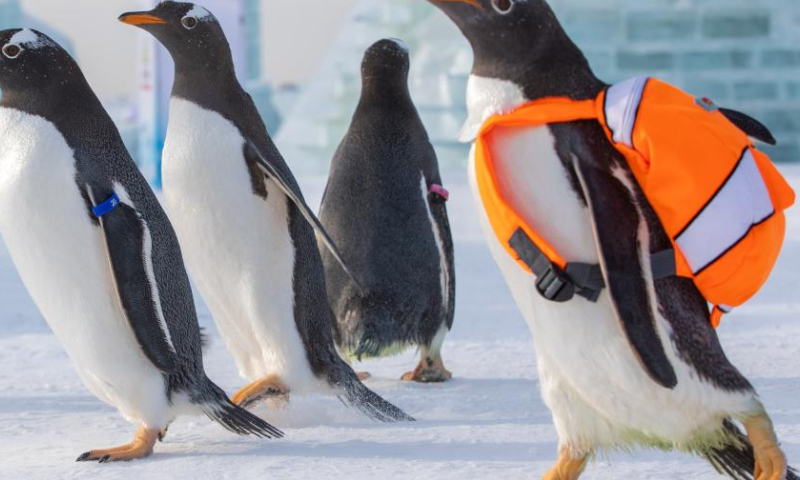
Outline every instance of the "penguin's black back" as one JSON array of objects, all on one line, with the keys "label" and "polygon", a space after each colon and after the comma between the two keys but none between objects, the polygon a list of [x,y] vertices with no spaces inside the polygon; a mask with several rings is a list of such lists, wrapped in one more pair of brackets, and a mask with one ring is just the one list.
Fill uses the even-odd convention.
[{"label": "penguin's black back", "polygon": [[365,56],[363,93],[349,129],[334,157],[321,212],[321,220],[350,263],[364,290],[359,290],[345,274],[331,255],[323,254],[329,296],[338,326],[338,341],[343,348],[354,349],[365,331],[379,329],[374,339],[387,347],[397,344],[429,343],[442,324],[445,293],[442,287],[441,260],[428,205],[428,185],[441,182],[436,156],[425,129],[409,94],[407,84],[407,54],[392,40],[383,40],[372,47]]}]

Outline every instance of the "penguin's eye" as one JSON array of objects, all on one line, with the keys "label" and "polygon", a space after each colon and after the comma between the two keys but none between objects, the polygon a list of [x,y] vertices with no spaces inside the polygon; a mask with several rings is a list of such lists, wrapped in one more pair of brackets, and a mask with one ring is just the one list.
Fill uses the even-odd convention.
[{"label": "penguin's eye", "polygon": [[512,0],[492,0],[492,5],[496,11],[502,14],[506,14],[510,12],[514,5]]},{"label": "penguin's eye", "polygon": [[182,26],[183,25],[187,30],[191,30],[196,27],[198,23],[198,19],[196,17],[190,16],[186,16],[181,19]]},{"label": "penguin's eye", "polygon": [[10,59],[16,59],[22,53],[23,49],[17,45],[9,44],[3,47],[2,52],[4,56]]}]

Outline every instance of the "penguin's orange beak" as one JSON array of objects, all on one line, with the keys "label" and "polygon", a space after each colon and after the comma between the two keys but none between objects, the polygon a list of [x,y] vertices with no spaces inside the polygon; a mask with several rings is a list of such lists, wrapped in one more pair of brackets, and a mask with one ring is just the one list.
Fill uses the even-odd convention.
[{"label": "penguin's orange beak", "polygon": [[148,25],[165,24],[166,21],[152,14],[144,13],[132,12],[134,13],[127,13],[120,16],[119,20],[124,23],[135,26]]},{"label": "penguin's orange beak", "polygon": [[480,10],[484,10],[484,7],[476,0],[429,0],[435,3],[457,2],[461,3],[465,3],[470,5]]}]

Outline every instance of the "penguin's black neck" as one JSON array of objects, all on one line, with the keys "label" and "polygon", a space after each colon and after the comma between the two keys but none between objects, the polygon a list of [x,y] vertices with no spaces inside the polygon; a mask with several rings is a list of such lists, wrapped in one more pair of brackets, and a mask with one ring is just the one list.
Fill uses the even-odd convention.
[{"label": "penguin's black neck", "polygon": [[63,123],[69,123],[77,117],[102,115],[107,116],[99,100],[80,71],[76,69],[55,82],[45,86],[34,86],[18,88],[8,88],[4,90],[0,106],[14,109],[45,118],[61,128]]},{"label": "penguin's black neck", "polygon": [[547,97],[559,96],[579,100],[595,98],[607,85],[596,77],[583,53],[567,34],[551,11],[535,29],[527,33],[534,37],[516,43],[511,47],[493,42],[472,42],[475,59],[472,73],[478,76],[511,81],[521,88],[526,98],[531,101]]},{"label": "penguin's black neck", "polygon": [[175,58],[175,78],[172,95],[192,101],[201,105],[215,104],[221,100],[220,96],[239,94],[244,91],[236,76],[234,65],[230,55],[221,54],[203,62],[187,60],[179,57]]},{"label": "penguin's black neck", "polygon": [[226,47],[224,52],[212,60],[207,57],[202,61],[185,61],[180,58],[175,58],[175,79],[172,92],[173,97],[189,101],[207,110],[215,112],[235,125],[247,139],[266,151],[274,152],[275,157],[279,156],[255,104],[237,78],[230,50]]},{"label": "penguin's black neck", "polygon": [[411,98],[408,86],[408,81],[407,77],[395,73],[391,75],[382,74],[364,74],[362,77],[362,91],[359,104],[359,108],[366,106],[394,107],[401,108],[406,105],[411,105]]}]

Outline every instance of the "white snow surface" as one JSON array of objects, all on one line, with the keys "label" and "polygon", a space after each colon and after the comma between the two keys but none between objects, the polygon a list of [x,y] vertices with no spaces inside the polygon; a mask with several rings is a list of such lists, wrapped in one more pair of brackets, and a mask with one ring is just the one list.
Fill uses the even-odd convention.
[{"label": "white snow surface", "polygon": [[[445,174],[445,184],[452,194],[449,206],[456,247],[458,293],[455,326],[444,345],[443,357],[455,380],[438,386],[401,383],[398,378],[416,365],[415,352],[355,366],[374,375],[367,385],[417,418],[419,422],[402,424],[375,424],[330,397],[294,397],[287,408],[276,410],[263,405],[255,410],[286,432],[285,440],[269,440],[236,436],[202,417],[181,418],[173,424],[165,442],[158,444],[152,458],[125,464],[73,463],[76,456],[89,449],[110,447],[130,441],[135,427],[87,391],[24,289],[4,248],[0,248],[0,453],[0,480],[125,479],[303,479],[526,480],[539,479],[555,459],[557,438],[549,414],[538,394],[538,382],[530,335],[486,247],[474,210],[464,170]],[[800,209],[789,213],[787,246],[773,277],[756,299],[726,318],[719,335],[730,358],[756,386],[773,419],[790,462],[800,466],[800,271]],[[598,459],[589,466],[583,479],[635,478],[639,480],[722,479],[706,462],[688,455],[638,450]],[[209,377],[231,393],[243,384],[204,304],[197,298],[200,321],[213,341],[204,358]],[[318,204],[326,179],[317,177],[300,179],[312,205]],[[794,186],[800,188],[800,166],[783,167]]]}]

